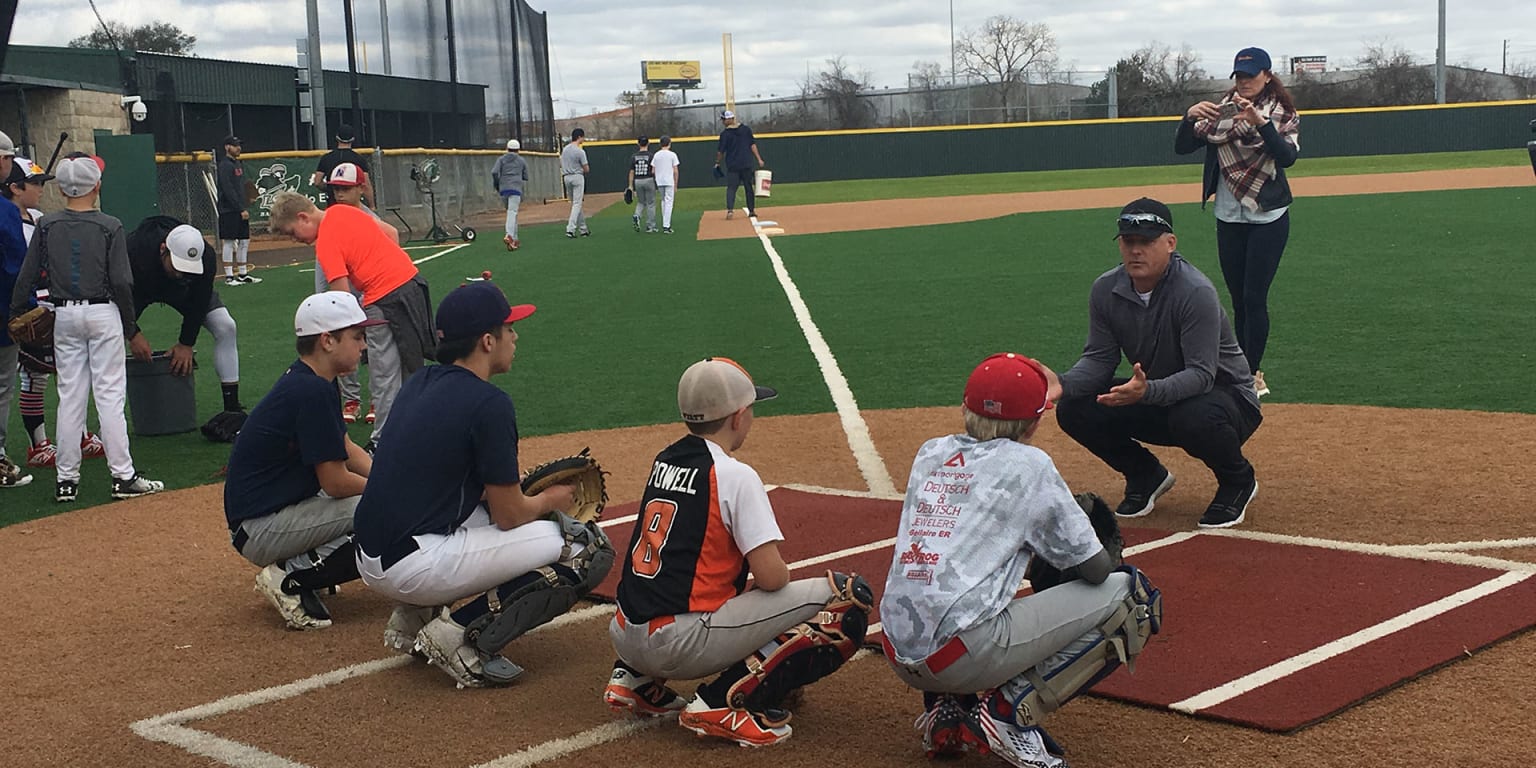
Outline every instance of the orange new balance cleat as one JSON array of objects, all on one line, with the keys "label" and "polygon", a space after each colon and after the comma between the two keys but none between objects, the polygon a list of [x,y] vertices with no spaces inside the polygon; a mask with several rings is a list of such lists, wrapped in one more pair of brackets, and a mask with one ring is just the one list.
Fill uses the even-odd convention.
[{"label": "orange new balance cleat", "polygon": [[770,710],[761,713],[727,707],[711,707],[696,694],[679,715],[679,725],[703,737],[717,737],[732,741],[743,747],[763,747],[775,745],[788,739],[793,734],[789,724],[790,714],[783,710]]},{"label": "orange new balance cleat", "polygon": [[621,665],[616,665],[611,674],[610,681],[603,694],[604,702],[615,712],[628,712],[640,717],[663,717],[676,714],[687,705],[678,694],[652,678],[637,673]]}]

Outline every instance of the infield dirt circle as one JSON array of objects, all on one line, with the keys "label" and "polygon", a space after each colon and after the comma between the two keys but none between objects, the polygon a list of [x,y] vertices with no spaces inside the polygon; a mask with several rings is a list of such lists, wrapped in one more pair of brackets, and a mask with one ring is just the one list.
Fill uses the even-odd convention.
[{"label": "infield dirt circle", "polygon": [[[0,552],[12,607],[6,624],[3,699],[8,725],[0,739],[5,766],[296,766],[733,765],[751,768],[926,765],[911,724],[921,705],[877,657],[863,658],[806,692],[794,715],[795,737],[783,746],[759,751],[697,741],[671,723],[590,746],[556,741],[623,723],[598,700],[612,657],[604,619],[575,621],[521,638],[508,653],[530,673],[509,690],[456,691],[441,672],[415,662],[186,723],[204,734],[201,756],[140,737],[129,726],[143,719],[389,657],[379,640],[389,605],[357,584],[328,601],[338,623],[324,632],[288,633],[251,586],[254,570],[229,547],[220,512],[222,486],[211,485],[71,512],[0,529]],[[1262,487],[1244,529],[1371,543],[1400,544],[1536,537],[1536,483],[1522,459],[1536,453],[1536,415],[1272,404],[1248,447]],[[1076,766],[1505,766],[1527,761],[1536,702],[1527,679],[1536,636],[1527,632],[1402,686],[1318,725],[1284,736],[1090,698],[1077,700],[1048,723]],[[740,455],[770,483],[866,489],[836,414],[760,418]],[[608,470],[615,504],[637,500],[655,453],[681,432],[676,424],[525,439],[520,450],[530,463],[592,447]],[[960,429],[957,406],[863,413],[888,473],[900,484],[921,441]],[[1191,530],[1215,487],[1206,469],[1178,452],[1160,450],[1180,481],[1139,526]],[[1121,480],[1047,421],[1036,443],[1050,453],[1070,485],[1118,498]],[[881,202],[897,212],[951,210],[955,221],[973,218],[974,197]],[[1503,168],[1437,177],[1437,188],[1511,185]],[[1506,559],[1536,563],[1536,546],[1484,551]],[[1104,197],[1072,207],[1112,207],[1128,199],[1122,190],[1098,190]],[[1372,191],[1396,191],[1391,176],[1376,177]],[[968,757],[963,765],[1004,765],[995,758]],[[707,213],[701,236],[725,221]],[[795,234],[794,215],[773,214]],[[1270,384],[1283,388],[1284,372],[1275,371]]]}]

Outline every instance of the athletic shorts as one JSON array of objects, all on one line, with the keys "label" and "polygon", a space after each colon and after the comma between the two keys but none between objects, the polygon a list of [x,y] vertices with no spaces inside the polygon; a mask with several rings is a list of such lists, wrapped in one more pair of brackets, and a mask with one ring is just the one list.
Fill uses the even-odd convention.
[{"label": "athletic shorts", "polygon": [[218,217],[218,235],[220,240],[250,240],[250,232],[249,221],[242,218],[239,212],[219,212]]}]

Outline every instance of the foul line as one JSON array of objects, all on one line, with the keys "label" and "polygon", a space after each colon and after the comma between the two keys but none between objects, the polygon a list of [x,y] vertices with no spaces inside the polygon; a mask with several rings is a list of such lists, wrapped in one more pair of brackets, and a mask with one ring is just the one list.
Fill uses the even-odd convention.
[{"label": "foul line", "polygon": [[871,492],[878,495],[896,495],[896,488],[887,468],[876,447],[849,385],[821,332],[812,319],[809,309],[767,234],[758,229],[757,235],[770,259],[774,271],[821,371],[829,390],[852,452],[862,475]]},{"label": "foul line", "polygon": [[445,256],[470,245],[470,241],[454,246],[450,247],[445,250],[418,259],[414,259],[412,263],[418,265]]},{"label": "foul line", "polygon": [[1200,531],[1201,536],[1227,537],[1274,543],[1314,547],[1406,559],[1462,565],[1529,574],[1536,574],[1536,563],[1516,561],[1457,552],[1440,552],[1413,545],[1406,546],[1370,544],[1264,532],[1229,529]]},{"label": "foul line", "polygon": [[1189,714],[1218,705],[1260,687],[1279,680],[1371,642],[1388,636],[1531,578],[1534,574],[1528,573],[1508,573],[1453,594],[1282,661],[1170,705],[1170,709]]}]

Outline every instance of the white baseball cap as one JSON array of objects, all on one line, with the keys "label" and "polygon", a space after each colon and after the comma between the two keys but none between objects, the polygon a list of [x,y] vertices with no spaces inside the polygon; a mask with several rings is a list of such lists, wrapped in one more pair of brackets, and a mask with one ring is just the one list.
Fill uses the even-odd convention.
[{"label": "white baseball cap", "polygon": [[507,151],[516,151],[520,150],[520,142],[516,139],[509,139],[506,145]]},{"label": "white baseball cap", "polygon": [[4,132],[0,132],[0,157],[16,155],[16,147],[12,139]]},{"label": "white baseball cap", "polygon": [[341,163],[335,167],[328,177],[326,184],[334,186],[361,186],[366,179],[366,174],[354,163]]},{"label": "white baseball cap", "polygon": [[165,240],[165,245],[170,256],[173,268],[182,273],[200,275],[204,273],[203,255],[205,244],[201,231],[190,225],[183,224],[171,229]]},{"label": "white baseball cap", "polygon": [[730,110],[723,110],[720,115],[721,120],[730,120],[736,117],[735,116],[734,112]]},{"label": "white baseball cap", "polygon": [[296,312],[294,321],[295,335],[299,337],[310,336],[328,332],[334,332],[353,327],[366,327],[387,324],[387,319],[368,319],[356,297],[346,291],[327,291],[309,296],[303,301]]},{"label": "white baseball cap", "polygon": [[775,398],[778,393],[774,388],[755,385],[749,374],[735,361],[721,357],[710,357],[695,363],[683,373],[678,385],[678,402],[681,415],[685,422],[702,423],[722,419],[756,402]]},{"label": "white baseball cap", "polygon": [[95,157],[86,156],[63,159],[59,161],[55,169],[55,174],[61,193],[67,197],[77,198],[86,196],[101,182],[102,168]]}]

